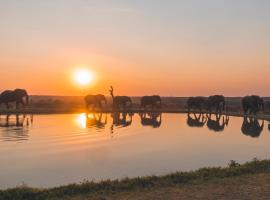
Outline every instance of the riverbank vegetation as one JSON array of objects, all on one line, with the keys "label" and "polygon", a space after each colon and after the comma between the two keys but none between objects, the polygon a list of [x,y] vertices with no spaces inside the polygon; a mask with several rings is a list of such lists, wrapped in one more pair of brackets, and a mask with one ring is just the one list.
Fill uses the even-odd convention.
[{"label": "riverbank vegetation", "polygon": [[[250,182],[260,188],[260,184],[250,180],[263,181],[262,178],[270,179],[270,160],[260,160],[254,159],[254,160],[240,165],[236,161],[231,161],[228,167],[219,167],[203,168],[195,171],[185,172],[178,172],[162,176],[152,176],[136,178],[128,178],[121,180],[108,180],[97,183],[88,181],[77,184],[72,184],[55,188],[43,189],[32,188],[25,186],[0,191],[0,199],[7,200],[15,199],[17,200],[66,199],[116,199],[120,198],[125,199],[129,199],[128,196],[135,195],[133,199],[137,199],[137,197],[142,196],[138,199],[145,199],[143,194],[155,195],[150,198],[163,199],[160,195],[160,191],[164,190],[163,195],[169,195],[168,191],[173,191],[177,193],[177,189],[181,190],[187,187],[190,189],[193,187],[205,187],[208,185],[212,187],[213,181],[224,185],[225,186],[236,187],[247,184],[246,181]],[[210,196],[211,192],[212,191],[208,191]],[[233,181],[235,185],[231,185]],[[219,187],[218,183],[215,187]]]}]

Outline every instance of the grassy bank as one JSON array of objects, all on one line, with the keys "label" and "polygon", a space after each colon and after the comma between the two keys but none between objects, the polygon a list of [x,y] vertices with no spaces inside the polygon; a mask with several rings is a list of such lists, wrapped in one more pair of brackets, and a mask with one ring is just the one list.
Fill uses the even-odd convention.
[{"label": "grassy bank", "polygon": [[[195,171],[187,172],[178,172],[162,176],[153,176],[138,178],[127,179],[111,181],[109,180],[98,183],[90,182],[86,182],[79,184],[72,184],[65,186],[47,189],[41,189],[25,187],[21,187],[10,189],[0,191],[0,199],[6,200],[13,199],[19,200],[54,199],[109,199],[120,198],[127,199],[129,195],[138,193],[138,195],[154,191],[154,193],[164,190],[173,190],[178,188],[198,186],[199,185],[203,186],[210,184],[214,181],[226,180],[227,178],[230,181],[243,179],[247,176],[255,179],[263,174],[270,179],[270,160],[256,160],[240,165],[232,161],[227,168],[218,167],[214,168],[203,168]],[[239,184],[246,184],[240,181]],[[238,185],[238,182],[234,183]],[[136,194],[135,197],[139,197]],[[144,199],[142,195],[142,199]]]}]

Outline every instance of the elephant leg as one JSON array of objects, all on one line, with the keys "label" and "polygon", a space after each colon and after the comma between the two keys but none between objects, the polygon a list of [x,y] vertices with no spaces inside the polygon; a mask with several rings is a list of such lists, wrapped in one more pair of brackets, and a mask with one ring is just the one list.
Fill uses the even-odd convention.
[{"label": "elephant leg", "polygon": [[20,102],[24,107],[26,104],[23,100],[22,98],[20,101]]},{"label": "elephant leg", "polygon": [[16,109],[20,108],[19,107],[19,104],[22,104],[20,105],[25,106],[25,104],[23,100],[24,99],[20,99],[18,102],[18,105],[16,101]]},{"label": "elephant leg", "polygon": [[6,104],[7,109],[9,109],[9,105],[7,101]]},{"label": "elephant leg", "polygon": [[16,109],[20,108],[19,107],[19,101],[16,101]]},{"label": "elephant leg", "polygon": [[208,113],[211,113],[212,111],[212,107],[210,105],[208,108]]},{"label": "elephant leg", "polygon": [[93,103],[92,111],[96,111],[95,110],[97,106],[96,102],[94,105]]},{"label": "elephant leg", "polygon": [[102,104],[103,103],[99,102],[99,108],[102,109]]},{"label": "elephant leg", "polygon": [[247,111],[246,107],[243,107],[244,115],[248,114],[247,113]]},{"label": "elephant leg", "polygon": [[6,126],[9,126],[9,113],[6,117]]}]

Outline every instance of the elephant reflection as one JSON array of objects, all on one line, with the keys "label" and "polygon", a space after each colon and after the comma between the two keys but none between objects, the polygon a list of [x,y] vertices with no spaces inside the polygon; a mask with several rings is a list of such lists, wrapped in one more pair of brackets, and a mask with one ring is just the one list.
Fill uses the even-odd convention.
[{"label": "elephant reflection", "polygon": [[7,115],[3,118],[0,116],[0,127],[21,127],[28,126],[33,123],[33,115],[28,116],[23,114],[22,117],[18,114],[15,115],[15,119],[10,117],[13,115],[9,114]]},{"label": "elephant reflection", "polygon": [[139,114],[141,119],[141,124],[144,126],[152,126],[153,128],[157,128],[161,126],[162,120],[161,113],[159,112],[144,112]]},{"label": "elephant reflection", "polygon": [[219,132],[224,130],[225,126],[228,126],[229,120],[229,116],[225,115],[216,114],[214,115],[214,119],[212,119],[212,115],[210,114],[208,115],[207,116],[207,125],[208,129],[216,132]]},{"label": "elephant reflection", "polygon": [[187,115],[188,119],[187,117],[187,125],[191,127],[203,127],[205,124],[207,120],[207,118],[201,113],[198,114],[194,113],[193,114],[193,118],[189,112]]},{"label": "elephant reflection", "polygon": [[3,130],[2,133],[2,138],[6,141],[17,141],[26,140],[28,137],[28,128],[32,123],[33,125],[33,115],[28,116],[26,115],[22,115],[16,114],[15,117],[11,117],[13,116],[9,114],[10,115],[5,115],[4,117],[0,116],[0,128],[6,128],[6,130]]},{"label": "elephant reflection", "polygon": [[257,119],[253,117],[244,117],[243,119],[243,123],[241,129],[242,133],[248,136],[255,137],[259,137],[264,127],[264,121],[263,119],[261,125],[258,120],[259,119]]},{"label": "elephant reflection", "polygon": [[115,126],[126,127],[131,125],[132,123],[132,119],[134,114],[133,113],[123,112],[113,112],[112,115],[113,121],[113,125]]},{"label": "elephant reflection", "polygon": [[86,127],[89,128],[96,127],[94,128],[100,129],[104,129],[107,123],[107,114],[101,113],[91,113],[86,115]]}]

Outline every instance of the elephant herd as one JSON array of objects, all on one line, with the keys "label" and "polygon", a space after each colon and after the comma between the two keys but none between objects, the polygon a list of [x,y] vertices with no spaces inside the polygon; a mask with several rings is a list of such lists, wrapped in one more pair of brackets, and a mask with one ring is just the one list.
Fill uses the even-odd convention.
[{"label": "elephant herd", "polygon": [[[188,113],[192,112],[201,112],[204,110],[209,113],[213,112],[218,113],[224,112],[226,109],[226,101],[224,95],[211,95],[213,96],[205,97],[200,96],[194,97],[189,97],[187,100],[187,107]],[[256,115],[260,110],[264,111],[264,99],[256,95],[252,95],[250,96],[246,96],[242,98],[241,102],[243,110],[245,115],[252,114]],[[132,99],[127,96],[115,96],[113,88],[112,86],[109,91],[112,98],[112,105],[113,109],[118,109],[123,108],[124,110],[132,107]],[[92,104],[92,109],[95,109],[97,107],[101,109],[103,108],[103,105],[107,106],[107,101],[104,95],[99,94],[97,95],[88,95],[84,98],[87,110]],[[146,109],[148,107],[154,108],[158,109],[162,107],[162,101],[160,96],[156,95],[150,96],[143,96],[140,101],[140,108]]]},{"label": "elephant herd", "polygon": [[[213,96],[205,97],[200,96],[194,97],[189,97],[187,101],[187,107],[188,113],[192,111],[195,112],[201,112],[204,110],[209,113],[213,112],[220,113],[226,110],[226,101],[224,96],[220,95],[211,95]],[[27,91],[24,89],[17,89],[13,90],[7,90],[3,91],[0,95],[0,105],[5,104],[7,108],[11,107],[9,103],[16,102],[16,110],[20,105],[27,105],[29,101],[29,97]],[[264,103],[264,99],[259,96],[255,95],[247,96],[242,98],[241,102],[244,114],[252,114],[256,115],[260,111],[264,111],[265,108]],[[132,99],[127,96],[118,96],[114,95],[114,90],[112,86],[111,86],[109,91],[112,98],[112,107],[115,111],[121,108],[124,110],[132,107]],[[101,109],[105,106],[107,106],[107,100],[105,96],[101,94],[95,95],[87,95],[84,99],[86,107],[88,110],[92,105],[92,109],[99,108]],[[162,100],[160,96],[156,95],[150,96],[143,96],[140,101],[140,108],[147,109],[145,108],[149,107],[153,109],[158,109],[162,107]]]},{"label": "elephant herd", "polygon": [[[189,97],[187,101],[188,114],[191,110],[196,111],[202,112],[202,110],[206,110],[208,112],[213,112],[213,108],[216,113],[220,113],[226,109],[226,104],[225,97],[221,95],[212,95],[214,96],[204,97],[199,96],[197,97]],[[264,102],[263,98],[256,95],[252,95],[250,96],[246,96],[242,98],[241,102],[243,110],[245,115],[249,114],[253,114],[255,115],[260,111],[264,111]]]},{"label": "elephant herd", "polygon": [[[118,109],[123,108],[124,110],[127,108],[131,108],[132,106],[132,100],[130,97],[126,96],[115,96],[113,87],[111,86],[109,91],[112,98],[112,108],[114,109]],[[106,107],[107,105],[107,101],[105,96],[101,94],[96,94],[98,95],[87,95],[84,99],[87,110],[92,104],[92,109],[98,108],[102,109],[104,104]],[[161,97],[157,95],[153,95],[151,96],[144,96],[141,98],[141,102],[140,107],[146,109],[147,107],[156,108],[161,108],[162,103],[161,101]]]}]

